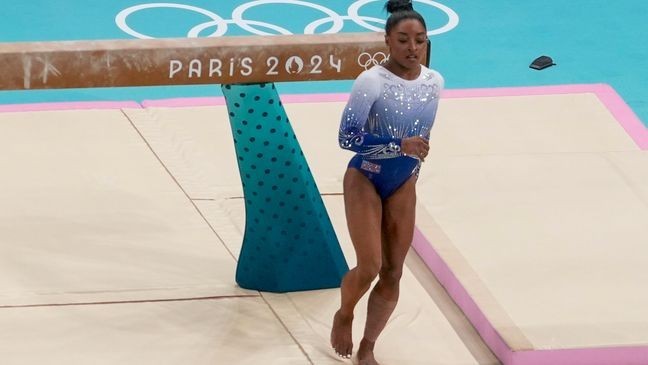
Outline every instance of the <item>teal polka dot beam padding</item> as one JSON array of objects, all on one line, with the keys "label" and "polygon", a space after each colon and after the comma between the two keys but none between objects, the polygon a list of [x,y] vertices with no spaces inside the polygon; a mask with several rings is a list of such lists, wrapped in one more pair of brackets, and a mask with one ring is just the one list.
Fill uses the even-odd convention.
[{"label": "teal polka dot beam padding", "polygon": [[224,85],[222,89],[226,99],[245,198],[246,224],[243,243],[237,267],[236,280],[240,287],[263,291],[284,292],[338,287],[348,268],[328,215],[305,158],[273,84],[251,84],[247,85]]}]

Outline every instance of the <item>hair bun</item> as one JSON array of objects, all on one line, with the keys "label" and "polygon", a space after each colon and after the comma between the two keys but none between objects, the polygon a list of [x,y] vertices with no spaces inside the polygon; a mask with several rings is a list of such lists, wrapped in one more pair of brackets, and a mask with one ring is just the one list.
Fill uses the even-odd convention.
[{"label": "hair bun", "polygon": [[401,11],[412,11],[413,7],[412,0],[388,0],[385,6],[386,11],[391,14]]}]

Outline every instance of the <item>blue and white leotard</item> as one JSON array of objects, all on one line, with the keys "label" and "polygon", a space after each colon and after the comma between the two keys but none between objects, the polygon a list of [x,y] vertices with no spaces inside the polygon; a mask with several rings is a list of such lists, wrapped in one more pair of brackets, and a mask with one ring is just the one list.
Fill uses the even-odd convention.
[{"label": "blue and white leotard", "polygon": [[418,78],[414,80],[402,79],[381,66],[376,66],[360,74],[354,83],[349,100],[344,110],[339,131],[339,143],[342,148],[357,152],[350,162],[348,167],[358,169],[372,182],[383,200],[389,197],[413,175],[418,173],[420,162],[417,157],[403,154],[400,147],[402,139],[417,136],[429,139],[430,134],[436,115],[440,93],[444,85],[444,79],[438,72],[422,66]]}]

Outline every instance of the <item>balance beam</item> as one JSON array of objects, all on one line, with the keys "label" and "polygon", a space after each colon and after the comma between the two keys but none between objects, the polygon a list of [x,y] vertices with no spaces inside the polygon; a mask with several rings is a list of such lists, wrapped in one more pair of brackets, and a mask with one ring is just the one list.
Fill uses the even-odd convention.
[{"label": "balance beam", "polygon": [[234,84],[291,81],[334,80],[354,79],[361,72],[386,58],[388,53],[382,33],[348,33],[325,35],[238,36],[228,37],[138,40],[66,41],[56,42],[0,43],[0,90],[17,90],[172,85],[211,84]]}]

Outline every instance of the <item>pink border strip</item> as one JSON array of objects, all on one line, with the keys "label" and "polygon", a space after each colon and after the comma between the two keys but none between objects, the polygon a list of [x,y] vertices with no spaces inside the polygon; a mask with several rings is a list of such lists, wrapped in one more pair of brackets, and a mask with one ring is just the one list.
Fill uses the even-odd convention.
[{"label": "pink border strip", "polygon": [[107,109],[136,108],[140,110],[141,106],[139,103],[132,101],[94,101],[92,102],[71,102],[49,103],[18,104],[0,105],[0,112],[23,112],[46,111],[69,110]]},{"label": "pink border strip", "polygon": [[554,95],[559,94],[590,93],[594,92],[604,84],[572,84],[570,85],[531,86],[529,87],[512,87],[490,88],[455,89],[450,89],[444,90],[442,96],[446,98],[460,98],[483,97],[523,96],[532,95]]},{"label": "pink border strip", "polygon": [[201,97],[199,98],[175,98],[169,99],[147,100],[142,101],[141,105],[146,108],[153,107],[169,108],[182,107],[194,107],[211,106],[224,105],[225,101],[224,97]]},{"label": "pink border strip", "polygon": [[615,118],[635,141],[642,150],[648,150],[648,127],[643,124],[642,122],[622,98],[612,87],[606,84],[599,84],[596,89],[596,94]]},{"label": "pink border strip", "polygon": [[[225,101],[223,97],[205,97],[201,98],[179,98],[152,100],[145,100],[141,103],[143,107],[166,107],[170,108],[177,107],[193,107],[210,106],[225,105]],[[329,102],[344,102],[348,100],[349,93],[323,93],[321,94],[291,94],[279,96],[283,103],[306,103]]]},{"label": "pink border strip", "polygon": [[417,253],[421,258],[429,269],[444,287],[450,296],[463,312],[475,328],[481,337],[494,354],[506,365],[511,365],[512,351],[498,333],[472,298],[446,263],[438,254],[430,243],[420,231],[417,227],[415,229],[412,246]]},{"label": "pink border strip", "polygon": [[301,95],[297,94],[282,96],[281,98],[283,102],[288,103],[306,103],[329,102],[344,102],[348,101],[349,95],[348,93],[333,93],[329,94],[309,94],[311,95],[303,94]]},{"label": "pink border strip", "polygon": [[458,305],[488,346],[504,365],[608,365],[613,364],[636,365],[648,365],[648,346],[624,347],[612,347],[550,350],[512,351],[498,333],[448,266],[438,254],[430,243],[419,230],[415,229],[412,246],[438,280],[439,280],[453,300]]}]

